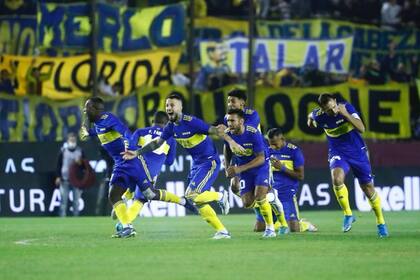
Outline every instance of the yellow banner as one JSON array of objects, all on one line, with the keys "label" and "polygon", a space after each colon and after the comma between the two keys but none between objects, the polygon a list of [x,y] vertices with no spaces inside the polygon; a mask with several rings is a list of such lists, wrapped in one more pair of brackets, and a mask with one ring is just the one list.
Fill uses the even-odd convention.
[{"label": "yellow banner", "polygon": [[[326,137],[321,129],[317,130],[309,129],[306,124],[307,115],[317,106],[316,101],[319,95],[324,92],[330,92],[336,94],[338,99],[342,98],[352,103],[360,113],[366,127],[366,131],[363,136],[372,139],[407,139],[411,137],[410,122],[409,86],[404,84],[389,84],[382,86],[367,86],[346,83],[335,86],[310,88],[257,88],[255,109],[259,112],[263,129],[267,129],[279,126],[290,140],[304,140],[323,141]],[[81,124],[82,112],[85,98],[78,98],[68,101],[54,101],[41,97],[12,97],[0,94],[0,141],[47,141],[62,140],[69,131],[77,132]],[[139,89],[136,94],[115,98],[105,98],[105,107],[107,111],[111,111],[119,117],[130,127],[143,127],[151,125],[154,112],[165,109],[165,98],[170,94],[175,92],[181,94],[187,102],[189,98],[187,88],[168,86],[164,87]],[[222,123],[226,111],[227,87],[218,91],[204,93],[196,96],[196,101],[194,105],[195,115],[212,124]],[[187,113],[189,106],[185,103],[184,107]]]},{"label": "yellow banner", "polygon": [[[286,67],[301,67],[305,65],[309,65],[322,71],[336,73],[347,73],[349,70],[353,39],[351,36],[346,38],[333,40],[299,40],[255,39],[254,52],[254,68],[258,72],[278,71]],[[221,64],[226,65],[235,73],[248,73],[248,38],[233,38],[221,42],[203,41],[200,44],[200,58],[202,66],[207,67],[221,67]]]},{"label": "yellow banner", "polygon": [[[89,96],[92,90],[92,86],[89,82],[91,73],[91,59],[89,55],[85,55],[65,57],[38,57],[34,59],[32,57],[14,56],[10,56],[6,55],[0,64],[0,69],[4,68],[9,70],[12,73],[16,73],[17,84],[15,84],[15,95],[35,94],[39,89],[30,82],[35,79],[34,69],[38,69],[40,73],[39,76],[42,83],[42,95],[54,99],[67,99],[84,96]],[[141,52],[122,54],[113,54],[99,53],[97,59],[97,68],[98,78],[105,80],[111,86],[117,83],[121,84],[121,91],[125,95],[142,86],[148,86],[153,87],[171,85],[171,75],[177,66],[180,55],[180,48],[170,48]]]}]

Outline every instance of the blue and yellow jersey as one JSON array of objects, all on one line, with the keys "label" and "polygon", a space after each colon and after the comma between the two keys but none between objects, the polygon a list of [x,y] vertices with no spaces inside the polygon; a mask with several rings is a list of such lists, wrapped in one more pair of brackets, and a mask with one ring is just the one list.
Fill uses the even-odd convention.
[{"label": "blue and yellow jersey", "polygon": [[[338,114],[335,116],[330,116],[325,113],[319,108],[313,110],[312,116],[316,123],[318,127],[322,128],[326,134],[330,150],[346,153],[346,152],[359,151],[365,147],[365,144],[360,134],[349,121],[340,114]],[[355,109],[350,103],[344,102],[345,107],[350,114],[354,116],[359,116],[358,112]]]},{"label": "blue and yellow jersey", "polygon": [[[265,163],[261,166],[254,169],[258,170],[261,167],[268,167],[268,160],[266,154],[266,146],[264,142],[263,138],[260,132],[255,128],[251,126],[245,126],[245,130],[243,134],[239,135],[228,132],[227,134],[238,144],[242,146],[246,151],[242,153],[236,153],[232,150],[233,158],[234,162],[239,165],[245,164],[255,159],[257,154],[263,152],[266,158]],[[226,141],[224,145],[229,145]]]},{"label": "blue and yellow jersey", "polygon": [[161,136],[162,139],[166,141],[172,137],[190,154],[195,164],[196,163],[200,163],[209,160],[220,160],[215,146],[212,140],[208,135],[208,133],[210,126],[200,119],[192,116],[183,114],[180,121],[177,123],[169,122],[165,127]]},{"label": "blue and yellow jersey", "polygon": [[[244,111],[245,118],[244,123],[245,126],[249,126],[253,127],[257,129],[261,132],[260,119],[259,115],[257,111],[249,108],[245,108]],[[227,127],[227,115],[225,115],[224,119],[224,123]]]},{"label": "blue and yellow jersey", "polygon": [[[89,130],[89,135],[92,136],[96,135],[100,139],[101,144],[113,159],[115,163],[115,166],[121,165],[124,161],[122,157],[121,153],[125,151],[126,145],[128,145],[131,137],[131,133],[127,127],[117,117],[111,113],[106,112],[101,115],[100,119],[94,122],[94,128]],[[134,149],[134,147],[126,147],[130,149]]]},{"label": "blue and yellow jersey", "polygon": [[[172,137],[167,140],[157,149],[153,151],[144,154],[143,157],[147,163],[150,169],[155,170],[153,169],[160,170],[163,164],[170,166],[174,161],[176,154],[176,143],[173,137]],[[157,126],[145,127],[147,128],[137,129],[133,134],[131,140],[131,144],[137,146],[137,148],[141,148],[152,141],[160,138],[163,132],[163,127]]]},{"label": "blue and yellow jersey", "polygon": [[[270,147],[268,150],[269,152],[269,158],[273,157],[280,161],[288,170],[293,170],[304,165],[304,158],[300,148],[295,145],[290,143],[286,143],[284,147],[280,149],[274,149]],[[289,188],[291,187],[297,189],[299,185],[299,180],[291,177],[277,169],[272,166],[273,177],[274,181],[273,186],[277,189]]]}]

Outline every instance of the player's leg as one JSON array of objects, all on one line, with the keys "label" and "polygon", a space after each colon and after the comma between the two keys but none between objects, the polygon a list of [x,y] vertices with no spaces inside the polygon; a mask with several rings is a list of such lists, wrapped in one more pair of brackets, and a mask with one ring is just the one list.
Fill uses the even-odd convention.
[{"label": "player's leg", "polygon": [[266,228],[263,237],[267,237],[267,238],[276,236],[274,229],[274,225],[271,206],[267,198],[268,189],[269,185],[257,185],[255,188],[255,204],[259,207],[261,215],[263,216],[266,226]]},{"label": "player's leg", "polygon": [[144,205],[147,201],[144,196],[140,190],[140,189],[137,185],[136,188],[132,198],[132,202],[130,206],[128,207],[127,211],[128,219],[131,224],[140,213]]},{"label": "player's leg", "polygon": [[374,187],[373,180],[370,163],[366,153],[362,153],[357,159],[352,159],[350,163],[353,171],[354,175],[358,180],[361,188],[368,199],[369,202],[376,217],[377,230],[379,237],[385,237],[389,236],[386,224],[384,218],[381,205],[381,199],[379,195],[376,191]]},{"label": "player's leg", "polygon": [[193,205],[187,200],[183,197],[180,197],[166,190],[162,189],[155,188],[155,180],[157,176],[156,172],[151,173],[145,160],[141,157],[139,157],[142,166],[138,172],[134,173],[137,177],[137,184],[140,188],[140,190],[144,196],[148,200],[154,200],[167,202],[179,204],[185,207],[194,213],[197,213],[197,211]]},{"label": "player's leg", "polygon": [[204,220],[214,228],[216,232],[213,238],[216,239],[223,239],[231,237],[228,231],[217,216],[215,210],[210,206],[209,202],[214,201],[219,201],[223,200],[226,193],[221,193],[210,191],[210,188],[216,179],[220,168],[220,161],[213,160],[199,165],[194,166],[191,171],[189,177],[189,185],[186,192],[185,197],[192,200],[196,205],[201,216]]},{"label": "player's leg", "polygon": [[69,182],[65,180],[62,180],[59,187],[60,191],[60,210],[59,215],[62,217],[66,217],[67,208],[69,196]]},{"label": "player's leg", "polygon": [[283,205],[280,199],[280,192],[276,189],[272,188],[272,200],[270,194],[266,197],[269,197],[270,203],[272,207],[272,210],[275,215],[277,222],[274,223],[275,229],[281,235],[283,235],[289,233],[289,226],[286,220]]}]

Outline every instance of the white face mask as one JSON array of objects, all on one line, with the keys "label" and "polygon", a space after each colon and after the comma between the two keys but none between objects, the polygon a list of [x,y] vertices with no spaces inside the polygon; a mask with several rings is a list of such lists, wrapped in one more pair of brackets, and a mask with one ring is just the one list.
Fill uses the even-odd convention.
[{"label": "white face mask", "polygon": [[67,145],[68,143],[68,148],[71,149],[72,149],[76,148],[77,144],[76,142],[68,142]]}]

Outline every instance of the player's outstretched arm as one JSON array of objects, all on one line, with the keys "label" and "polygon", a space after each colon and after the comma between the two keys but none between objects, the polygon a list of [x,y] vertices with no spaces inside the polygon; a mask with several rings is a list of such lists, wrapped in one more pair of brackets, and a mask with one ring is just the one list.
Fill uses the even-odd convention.
[{"label": "player's outstretched arm", "polygon": [[134,158],[138,156],[152,151],[159,148],[164,142],[165,141],[161,138],[157,138],[159,139],[152,141],[146,145],[141,148],[134,151],[132,150],[128,150],[124,152],[120,153],[123,155],[123,159],[125,160],[129,160]]}]

